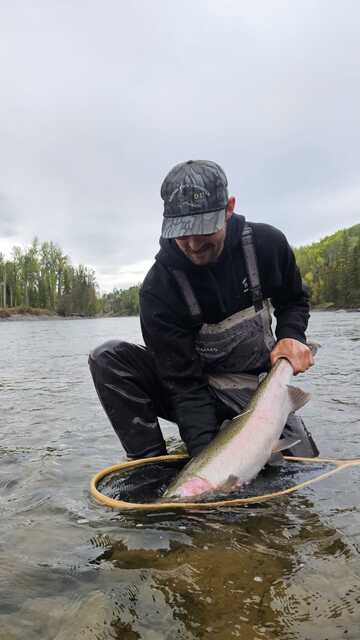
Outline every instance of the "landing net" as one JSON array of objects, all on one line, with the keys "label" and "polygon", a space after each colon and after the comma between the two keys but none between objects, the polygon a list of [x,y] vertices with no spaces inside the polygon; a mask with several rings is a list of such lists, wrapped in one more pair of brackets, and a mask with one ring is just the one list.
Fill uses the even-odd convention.
[{"label": "landing net", "polygon": [[266,467],[253,482],[235,493],[219,494],[209,500],[201,500],[181,502],[160,501],[166,489],[188,460],[188,456],[177,454],[142,459],[118,464],[100,471],[91,481],[91,494],[102,504],[118,510],[138,510],[157,511],[173,509],[204,509],[220,507],[229,507],[264,502],[296,491],[335,474],[341,470],[360,465],[360,459],[346,460],[338,460],[323,458],[283,457],[289,464],[285,464],[280,467]]}]

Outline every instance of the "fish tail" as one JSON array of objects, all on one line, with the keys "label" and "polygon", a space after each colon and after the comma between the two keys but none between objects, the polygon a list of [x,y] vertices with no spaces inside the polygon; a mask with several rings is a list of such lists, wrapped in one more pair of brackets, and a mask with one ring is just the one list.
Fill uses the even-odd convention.
[{"label": "fish tail", "polygon": [[305,405],[311,398],[311,394],[302,390],[300,388],[288,385],[288,389],[291,406],[291,411],[295,411],[299,409]]}]

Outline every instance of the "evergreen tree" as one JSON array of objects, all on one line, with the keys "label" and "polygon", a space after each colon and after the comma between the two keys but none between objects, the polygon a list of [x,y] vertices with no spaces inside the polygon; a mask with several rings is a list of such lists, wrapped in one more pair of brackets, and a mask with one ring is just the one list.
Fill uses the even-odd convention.
[{"label": "evergreen tree", "polygon": [[304,278],[310,289],[313,304],[318,305],[341,307],[346,308],[358,307],[360,303],[360,223],[348,229],[342,230],[311,245],[295,249],[296,259]]}]

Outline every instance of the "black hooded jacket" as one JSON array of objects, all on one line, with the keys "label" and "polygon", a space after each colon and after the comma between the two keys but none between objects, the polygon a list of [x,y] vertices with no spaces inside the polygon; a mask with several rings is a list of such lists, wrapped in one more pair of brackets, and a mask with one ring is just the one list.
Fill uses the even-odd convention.
[{"label": "black hooded jacket", "polygon": [[[146,277],[140,292],[140,313],[142,333],[146,345],[154,354],[159,378],[163,387],[163,392],[173,411],[174,417],[179,426],[180,434],[191,455],[195,454],[214,437],[219,426],[215,410],[215,402],[204,375],[199,357],[194,349],[194,340],[202,321],[193,318],[171,269],[178,269],[186,272],[203,314],[202,323],[218,323],[240,310],[252,306],[252,301],[247,286],[247,276],[241,241],[241,236],[245,220],[243,216],[234,214],[228,222],[223,252],[215,263],[204,266],[196,266],[186,257],[173,240],[160,240],[161,249],[156,256],[156,260]],[[309,299],[302,283],[292,250],[283,234],[271,225],[250,222],[253,232],[263,296],[271,300],[276,318],[276,339],[293,338],[305,343],[305,335],[309,314]]]}]

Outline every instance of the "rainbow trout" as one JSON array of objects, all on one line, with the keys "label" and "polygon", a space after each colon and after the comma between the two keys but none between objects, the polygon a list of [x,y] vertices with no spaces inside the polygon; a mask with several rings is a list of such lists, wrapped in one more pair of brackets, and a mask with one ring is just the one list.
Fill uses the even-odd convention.
[{"label": "rainbow trout", "polygon": [[[201,452],[187,464],[167,489],[162,498],[167,500],[188,499],[195,496],[232,491],[250,482],[270,459],[273,452],[281,449],[279,439],[290,413],[297,410],[308,402],[311,395],[289,384],[293,376],[293,370],[287,359],[279,359],[260,384],[245,412],[231,420]],[[288,448],[289,443],[281,448]]]}]

